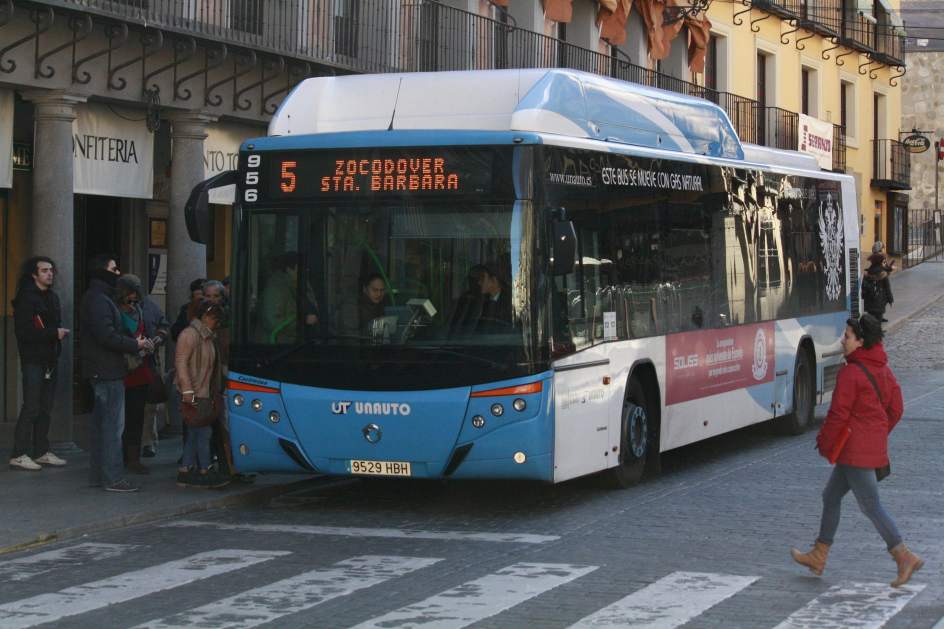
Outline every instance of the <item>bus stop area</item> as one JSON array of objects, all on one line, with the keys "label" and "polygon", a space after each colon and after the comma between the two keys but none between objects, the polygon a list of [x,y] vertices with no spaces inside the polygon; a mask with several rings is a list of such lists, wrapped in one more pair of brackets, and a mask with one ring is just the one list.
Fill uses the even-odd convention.
[{"label": "bus stop area", "polygon": [[[233,483],[219,490],[180,488],[175,484],[176,464],[181,451],[177,438],[160,442],[156,458],[146,459],[151,474],[133,477],[142,487],[141,492],[130,494],[114,494],[87,486],[88,454],[82,451],[59,452],[69,463],[63,468],[46,468],[39,472],[14,471],[4,466],[0,471],[0,510],[4,515],[0,535],[0,555],[53,541],[78,538],[97,531],[156,521],[166,518],[234,506],[265,503],[278,496],[299,490],[314,480],[310,477],[287,475],[258,475],[253,483]],[[938,300],[944,293],[944,263],[927,262],[892,274],[891,279],[895,301],[886,314],[888,321],[886,329],[892,332],[905,321]],[[324,482],[323,477],[313,482]]]}]

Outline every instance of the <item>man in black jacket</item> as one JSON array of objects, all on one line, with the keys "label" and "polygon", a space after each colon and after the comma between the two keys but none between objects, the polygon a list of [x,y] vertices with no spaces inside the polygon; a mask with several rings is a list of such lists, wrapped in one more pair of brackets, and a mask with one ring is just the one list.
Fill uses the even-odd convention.
[{"label": "man in black jacket", "polygon": [[55,265],[50,258],[43,256],[29,258],[24,264],[16,295],[13,301],[15,329],[22,371],[23,403],[15,431],[15,442],[9,465],[14,469],[33,471],[41,470],[43,465],[61,466],[67,463],[49,450],[48,434],[57,376],[57,366],[61,341],[70,331],[61,327],[61,312],[59,299],[52,289],[55,276]]},{"label": "man in black jacket", "polygon": [[80,310],[81,334],[81,369],[83,376],[89,379],[94,389],[94,406],[90,432],[90,485],[104,487],[106,491],[121,492],[132,492],[140,490],[123,477],[122,436],[124,425],[124,378],[127,372],[125,355],[154,349],[151,341],[143,336],[137,339],[125,333],[118,307],[113,300],[113,292],[118,276],[113,270],[115,260],[102,257],[93,261],[89,286],[82,299]]}]

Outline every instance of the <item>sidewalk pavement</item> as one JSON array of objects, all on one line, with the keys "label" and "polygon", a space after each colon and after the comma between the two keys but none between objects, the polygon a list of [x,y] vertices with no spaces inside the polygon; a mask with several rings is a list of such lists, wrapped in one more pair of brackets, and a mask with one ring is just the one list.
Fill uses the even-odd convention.
[{"label": "sidewalk pavement", "polygon": [[79,450],[60,453],[68,462],[67,466],[59,468],[47,467],[37,472],[12,470],[4,464],[0,470],[0,555],[49,542],[72,538],[102,530],[142,523],[185,514],[231,506],[265,502],[273,497],[298,489],[311,482],[311,476],[281,475],[258,475],[252,484],[233,483],[222,489],[181,488],[176,485],[176,462],[181,450],[180,436],[160,443],[156,457],[142,460],[150,469],[150,475],[128,475],[128,479],[142,487],[141,491],[128,494],[119,494],[88,486],[88,454]]},{"label": "sidewalk pavement", "polygon": [[[5,466],[0,467],[0,554],[50,541],[77,537],[91,532],[146,522],[188,513],[262,501],[296,490],[312,481],[310,477],[283,475],[258,475],[254,484],[233,484],[219,491],[176,487],[176,460],[180,452],[179,439],[162,441],[156,458],[143,460],[151,469],[151,475],[128,477],[142,485],[142,491],[134,494],[113,494],[87,485],[88,456],[83,452],[61,453],[70,463],[64,468],[46,468],[40,472],[13,471]],[[944,296],[944,263],[927,262],[910,269],[895,272],[891,277],[895,303],[886,314],[888,330],[892,330],[909,318]]]}]

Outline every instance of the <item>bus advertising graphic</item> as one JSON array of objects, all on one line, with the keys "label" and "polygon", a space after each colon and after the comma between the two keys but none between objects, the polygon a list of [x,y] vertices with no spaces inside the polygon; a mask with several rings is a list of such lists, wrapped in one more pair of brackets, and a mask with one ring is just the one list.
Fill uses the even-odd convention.
[{"label": "bus advertising graphic", "polygon": [[671,405],[772,381],[775,373],[774,334],[774,322],[741,326],[722,330],[704,330],[666,336],[667,377],[666,384],[666,404]]}]

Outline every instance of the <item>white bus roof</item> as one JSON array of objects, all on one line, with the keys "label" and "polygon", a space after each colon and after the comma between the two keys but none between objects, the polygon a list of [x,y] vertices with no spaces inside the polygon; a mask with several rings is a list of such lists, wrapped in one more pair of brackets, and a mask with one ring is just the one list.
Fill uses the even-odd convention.
[{"label": "white bus roof", "polygon": [[423,129],[535,132],[637,145],[685,153],[744,160],[743,148],[724,110],[709,101],[579,71],[560,69],[497,70],[363,75],[312,78],[301,82],[283,102],[269,125],[269,136],[310,134],[330,132]]}]

